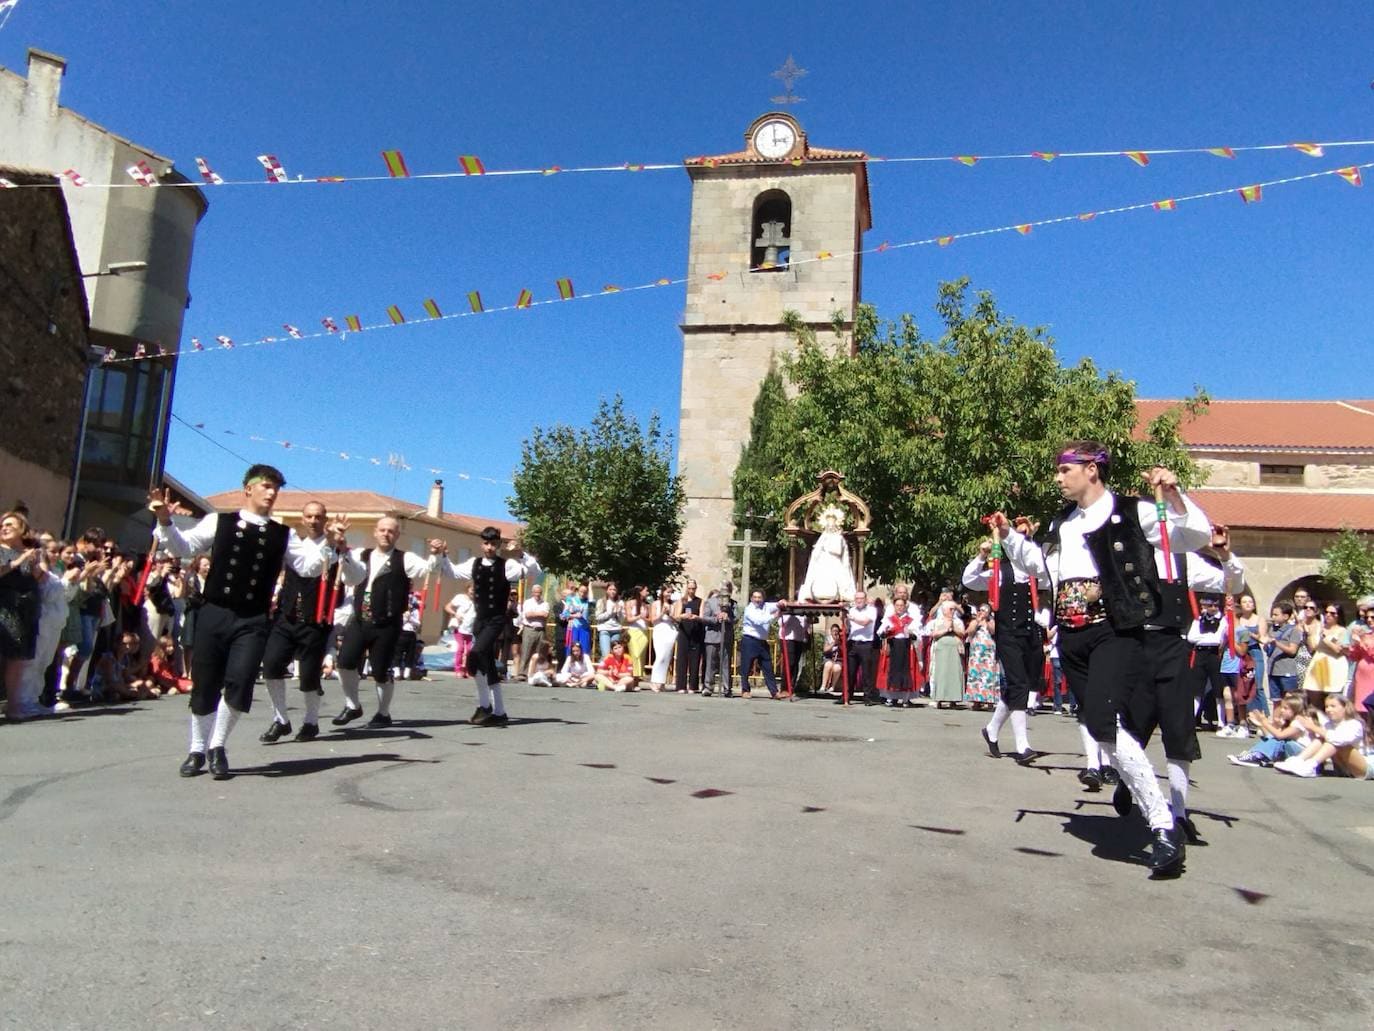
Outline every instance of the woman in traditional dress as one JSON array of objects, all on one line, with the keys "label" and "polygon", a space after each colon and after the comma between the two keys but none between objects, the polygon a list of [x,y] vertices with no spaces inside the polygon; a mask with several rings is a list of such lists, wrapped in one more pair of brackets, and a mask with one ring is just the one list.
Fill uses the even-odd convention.
[{"label": "woman in traditional dress", "polygon": [[979,606],[967,635],[968,659],[964,700],[970,703],[975,710],[994,709],[1000,697],[1000,672],[993,635],[994,625],[994,616],[989,605],[985,603]]},{"label": "woman in traditional dress", "polygon": [[963,700],[964,680],[961,660],[963,640],[965,630],[958,606],[953,600],[951,591],[947,590],[942,592],[925,630],[932,641],[930,656],[930,680],[931,696],[940,710]]},{"label": "woman in traditional dress", "polygon": [[908,600],[904,594],[898,594],[893,601],[892,608],[884,615],[878,631],[884,642],[884,651],[880,667],[880,694],[887,707],[910,707],[918,684],[919,673],[917,652],[913,645],[918,641],[919,622],[908,609]]}]

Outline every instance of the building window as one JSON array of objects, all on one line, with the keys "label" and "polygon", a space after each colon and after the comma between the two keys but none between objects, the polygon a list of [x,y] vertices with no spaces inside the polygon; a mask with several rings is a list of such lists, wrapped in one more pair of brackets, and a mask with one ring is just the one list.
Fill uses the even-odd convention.
[{"label": "building window", "polygon": [[1260,484],[1268,486],[1303,486],[1305,466],[1299,465],[1265,464],[1261,463],[1259,467]]},{"label": "building window", "polygon": [[755,202],[751,227],[751,272],[773,272],[787,270],[790,255],[792,206],[789,196],[781,190],[769,190],[759,195]]},{"label": "building window", "polygon": [[167,373],[163,366],[152,361],[103,367],[93,370],[81,475],[83,479],[129,486],[145,486],[149,481],[153,442],[156,434],[163,378]]}]

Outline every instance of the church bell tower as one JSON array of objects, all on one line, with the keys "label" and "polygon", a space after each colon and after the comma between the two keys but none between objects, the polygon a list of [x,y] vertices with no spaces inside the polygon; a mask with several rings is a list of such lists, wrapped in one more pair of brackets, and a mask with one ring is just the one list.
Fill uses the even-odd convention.
[{"label": "church bell tower", "polygon": [[745,130],[745,149],[728,154],[688,158],[684,163],[693,184],[686,303],[682,325],[683,353],[678,460],[686,495],[684,542],[688,574],[697,579],[703,596],[725,579],[732,565],[727,545],[733,530],[732,476],[748,434],[754,400],[775,355],[795,346],[781,319],[785,310],[797,311],[823,341],[832,338],[834,313],[840,312],[847,347],[851,345],[854,312],[860,298],[862,233],[872,227],[865,152],[812,147],[801,124],[788,112],[770,112],[759,117]]}]

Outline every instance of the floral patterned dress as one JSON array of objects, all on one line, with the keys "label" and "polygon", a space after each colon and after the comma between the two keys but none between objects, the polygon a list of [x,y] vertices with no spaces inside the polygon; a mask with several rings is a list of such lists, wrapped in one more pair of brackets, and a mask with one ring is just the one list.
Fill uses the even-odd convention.
[{"label": "floral patterned dress", "polygon": [[986,625],[981,625],[968,640],[968,664],[964,700],[969,703],[995,705],[1000,698],[1000,667],[993,638]]}]

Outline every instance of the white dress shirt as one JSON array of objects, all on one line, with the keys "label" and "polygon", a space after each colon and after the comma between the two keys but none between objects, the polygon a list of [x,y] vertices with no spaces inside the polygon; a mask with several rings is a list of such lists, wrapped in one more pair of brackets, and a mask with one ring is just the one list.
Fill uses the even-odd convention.
[{"label": "white dress shirt", "polygon": [[[1049,587],[1050,581],[1043,553],[1038,545],[1014,528],[1010,528],[1002,543],[1004,558],[1010,565],[1014,583],[1028,583],[1033,577],[1039,586]],[[980,554],[973,557],[966,566],[962,578],[962,585],[972,590],[987,591],[991,582],[992,563],[990,558],[985,563]]]},{"label": "white dress shirt", "polygon": [[[212,549],[220,513],[211,513],[190,529],[183,532],[174,524],[155,523],[154,536],[161,549],[176,557],[184,559]],[[301,539],[293,530],[289,531],[285,562],[294,572],[303,577],[317,577],[323,575],[333,558],[333,551],[322,536],[318,542]],[[238,517],[240,521],[257,526],[266,525],[271,519],[245,510],[240,510]]]},{"label": "white dress shirt", "polygon": [[[1099,572],[1085,540],[1087,534],[1100,528],[1113,516],[1116,495],[1108,491],[1086,508],[1076,507],[1059,526],[1060,546],[1052,559],[1054,580],[1058,583],[1070,579],[1090,579],[1099,577]],[[1185,512],[1178,513],[1168,508],[1167,517],[1170,548],[1177,552],[1197,550],[1211,543],[1211,523],[1196,504],[1183,495]],[[1137,512],[1141,528],[1147,540],[1158,549],[1161,539],[1155,503],[1137,498]]]},{"label": "white dress shirt", "polygon": [[870,603],[862,607],[852,605],[847,612],[848,635],[850,640],[854,641],[869,642],[873,641],[877,622],[877,607]]},{"label": "white dress shirt", "polygon": [[[481,556],[474,556],[455,565],[448,556],[437,556],[437,567],[441,574],[450,576],[460,580],[471,580],[475,563],[481,561],[484,566],[493,564],[498,559]],[[508,582],[515,583],[525,576],[536,577],[542,570],[536,558],[527,551],[521,559],[507,558],[504,565],[505,575]]]},{"label": "white dress shirt", "polygon": [[[385,551],[373,546],[369,559],[368,567],[364,569],[363,563],[350,551],[340,556],[344,580],[347,585],[354,586],[366,579],[366,590],[370,592],[375,581],[387,566],[395,548]],[[427,560],[407,551],[402,555],[405,574],[413,581],[422,578],[435,568],[438,556],[432,556]]]}]

